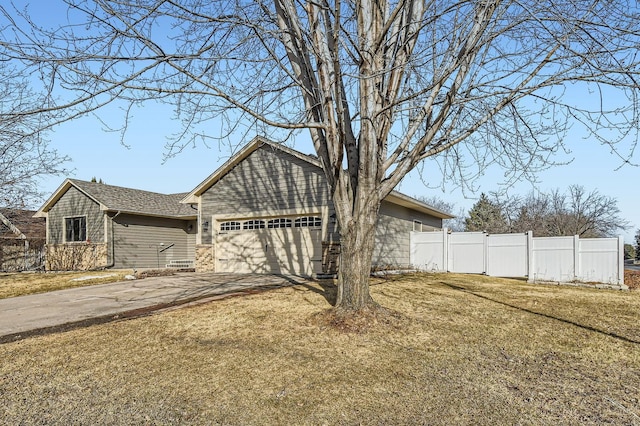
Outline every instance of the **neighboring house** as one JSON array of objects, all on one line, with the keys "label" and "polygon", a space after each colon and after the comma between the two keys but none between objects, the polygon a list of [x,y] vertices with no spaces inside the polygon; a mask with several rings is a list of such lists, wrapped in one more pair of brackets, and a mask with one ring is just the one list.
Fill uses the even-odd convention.
[{"label": "neighboring house", "polygon": [[0,209],[0,271],[15,271],[39,269],[43,266],[43,250],[45,239],[45,219],[33,218],[34,211],[16,209]]},{"label": "neighboring house", "polygon": [[[57,259],[73,256],[78,247],[95,247],[94,252],[99,253],[100,262],[76,262],[76,267],[149,267],[164,266],[173,260],[180,264],[193,262],[197,271],[274,273],[308,275],[336,273],[340,237],[327,183],[316,158],[261,138],[256,138],[187,195],[165,195],[68,179],[36,214],[47,217],[47,235],[49,267],[55,270]],[[443,220],[451,216],[403,194],[392,192],[381,206],[373,264],[380,268],[409,266],[409,232],[413,230],[423,231],[441,229]],[[159,263],[155,256],[164,256],[166,244],[173,244],[171,256],[165,255]]]},{"label": "neighboring house", "polygon": [[53,270],[94,269],[107,267],[126,268],[138,268],[163,267],[175,260],[193,259],[194,253],[197,212],[187,205],[178,203],[186,194],[168,195],[67,178],[34,216],[46,218],[46,238],[47,244],[46,269]]}]

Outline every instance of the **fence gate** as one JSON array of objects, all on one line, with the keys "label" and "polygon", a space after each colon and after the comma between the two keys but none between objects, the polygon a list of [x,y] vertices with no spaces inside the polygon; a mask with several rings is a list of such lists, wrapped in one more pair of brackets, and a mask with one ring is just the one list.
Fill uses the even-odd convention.
[{"label": "fence gate", "polygon": [[522,277],[528,274],[528,234],[489,234],[487,237],[487,263],[486,274],[491,276],[510,277]]},{"label": "fence gate", "polygon": [[449,235],[448,271],[452,272],[465,273],[478,273],[480,274],[485,272],[485,234],[481,232],[454,232]]}]

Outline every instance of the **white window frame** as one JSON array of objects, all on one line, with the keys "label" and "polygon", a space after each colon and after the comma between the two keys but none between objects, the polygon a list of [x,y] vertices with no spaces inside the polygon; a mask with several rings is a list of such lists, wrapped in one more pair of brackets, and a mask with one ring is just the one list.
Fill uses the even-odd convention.
[{"label": "white window frame", "polygon": [[294,228],[322,228],[322,221],[321,217],[317,216],[302,216],[304,217],[299,217],[294,220]]},{"label": "white window frame", "polygon": [[245,230],[252,230],[265,229],[266,227],[266,221],[262,219],[253,219],[245,221],[242,224],[242,229]]},{"label": "white window frame", "polygon": [[238,231],[242,230],[242,223],[239,221],[232,220],[228,221],[222,222],[219,224],[219,228],[220,232],[229,232]]},{"label": "white window frame", "polygon": [[267,222],[267,228],[269,229],[273,229],[292,228],[293,226],[293,221],[289,218],[280,217],[276,218],[270,219]]},{"label": "white window frame", "polygon": [[[79,215],[77,216],[68,216],[63,218],[63,233],[62,238],[65,243],[82,243],[88,241],[88,234],[87,215]],[[77,239],[69,240],[67,237],[67,231],[68,227],[67,222],[70,220],[75,220],[78,219],[84,219],[84,239],[80,239],[76,240]]]}]

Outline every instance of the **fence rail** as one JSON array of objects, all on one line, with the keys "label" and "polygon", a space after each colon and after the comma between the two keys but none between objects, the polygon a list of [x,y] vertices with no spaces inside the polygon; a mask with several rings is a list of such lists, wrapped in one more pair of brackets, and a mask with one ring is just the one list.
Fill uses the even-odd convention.
[{"label": "fence rail", "polygon": [[446,228],[442,231],[428,232],[411,232],[411,264],[418,269],[447,272],[476,273],[502,277],[527,277],[530,282],[541,281],[570,282],[576,281],[602,283],[619,286],[624,285],[624,265],[623,261],[624,245],[623,237],[613,238],[581,239],[577,236],[561,237],[533,237],[531,232],[523,234],[489,234],[481,232],[448,232]]}]

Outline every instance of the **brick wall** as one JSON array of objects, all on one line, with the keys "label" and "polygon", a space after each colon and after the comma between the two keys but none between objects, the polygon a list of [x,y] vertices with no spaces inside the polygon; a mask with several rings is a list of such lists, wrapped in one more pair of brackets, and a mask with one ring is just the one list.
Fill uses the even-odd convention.
[{"label": "brick wall", "polygon": [[195,267],[197,272],[215,272],[215,249],[213,245],[196,245],[195,252]]}]

